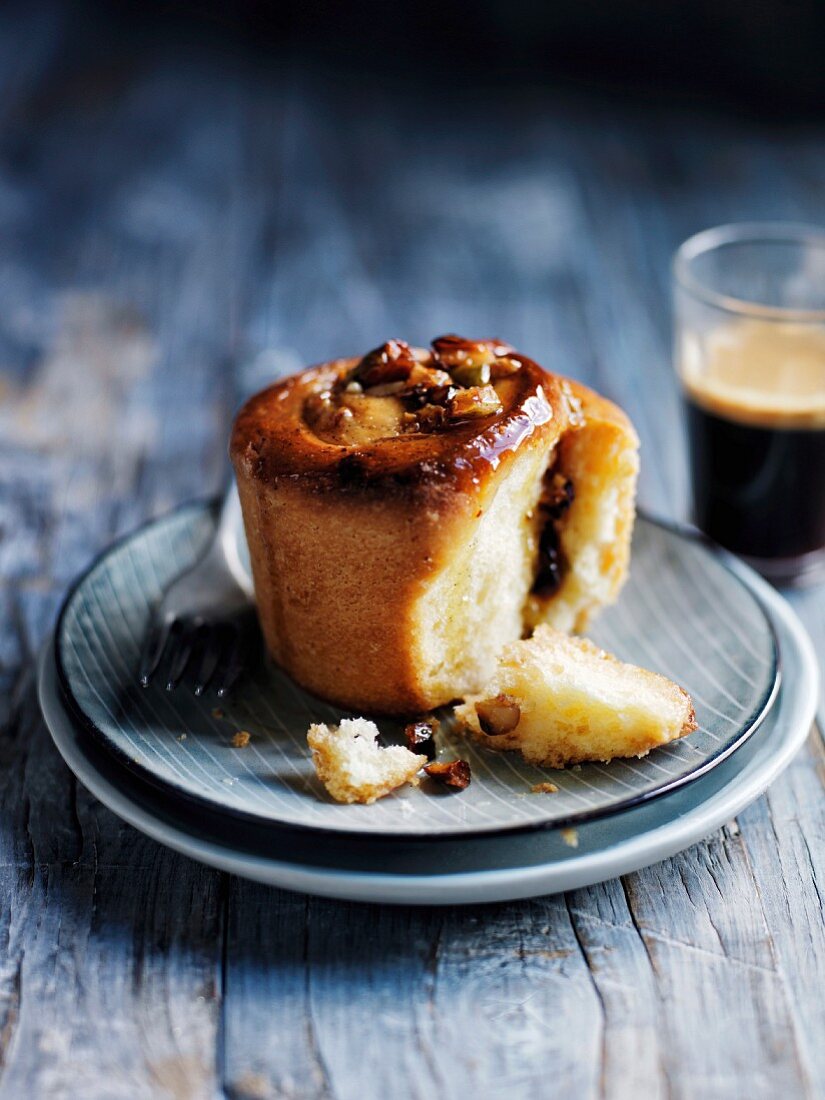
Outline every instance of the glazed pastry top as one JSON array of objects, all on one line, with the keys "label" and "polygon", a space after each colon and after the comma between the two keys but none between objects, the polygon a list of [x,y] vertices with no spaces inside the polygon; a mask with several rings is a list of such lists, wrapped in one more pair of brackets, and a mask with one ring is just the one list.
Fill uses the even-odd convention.
[{"label": "glazed pastry top", "polygon": [[576,426],[581,417],[579,400],[566,380],[551,374],[501,341],[444,336],[434,340],[430,349],[414,348],[400,340],[391,340],[359,359],[335,360],[279,382],[249,400],[235,421],[230,448],[234,462],[243,462],[256,477],[268,480],[306,476],[355,484],[387,479],[414,482],[445,475],[460,480],[483,475],[483,468],[495,468],[506,454],[540,439],[555,441],[567,428]]}]

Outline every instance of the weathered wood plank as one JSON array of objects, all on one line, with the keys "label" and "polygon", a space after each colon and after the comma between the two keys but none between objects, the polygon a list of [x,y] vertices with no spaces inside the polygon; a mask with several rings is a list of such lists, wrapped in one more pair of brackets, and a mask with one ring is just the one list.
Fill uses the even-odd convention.
[{"label": "weathered wood plank", "polygon": [[785,776],[741,816],[741,826],[765,918],[772,930],[776,966],[782,972],[792,1008],[797,1038],[815,1095],[825,1078],[825,1055],[821,1040],[825,1023],[825,1009],[820,992],[825,981],[825,879],[825,801],[822,788],[825,781],[825,750],[819,730],[813,730],[805,748],[793,763]]},{"label": "weathered wood plank", "polygon": [[469,1088],[484,1096],[534,1096],[541,1064],[550,1067],[558,1094],[597,1095],[602,1021],[600,1004],[562,899],[451,912],[369,907],[299,899],[239,884],[232,900],[226,991],[227,1085],[232,1095],[317,1097],[464,1096]]},{"label": "weathered wood plank", "polygon": [[737,830],[692,848],[688,853],[625,880],[629,904],[655,971],[660,999],[665,1071],[679,1096],[733,1095],[745,1077],[756,1094],[768,1096],[783,1088],[793,1095],[803,1095],[809,1083],[797,1040],[789,993],[775,965],[771,938]]},{"label": "weathered wood plank", "polygon": [[[194,156],[174,171],[180,191],[153,204],[169,150],[183,131],[197,137],[196,82],[171,84],[167,69],[112,100],[101,124],[92,126],[78,85],[52,86],[62,111],[40,117],[36,95],[24,118],[7,121],[6,142],[29,150],[23,184],[30,208],[6,261],[37,287],[43,308],[40,327],[32,329],[27,370],[8,374],[0,414],[3,520],[2,597],[9,610],[0,653],[5,688],[2,780],[4,883],[1,924],[6,948],[0,974],[0,1096],[208,1096],[217,1094],[225,879],[159,847],[122,824],[75,785],[39,721],[33,681],[34,657],[66,583],[117,531],[182,498],[215,489],[223,472],[213,440],[225,432],[227,329],[221,322],[237,284],[226,267],[228,226],[236,227],[223,199],[234,167],[232,143],[220,139],[235,128],[231,97],[199,129],[223,156],[207,172]],[[154,132],[159,144],[151,156],[128,141],[130,127]],[[60,150],[62,175],[36,167],[50,150]],[[199,197],[202,221],[176,221]],[[181,113],[167,118],[165,96],[171,89]],[[52,225],[49,251],[36,247],[44,228]],[[81,200],[67,207],[60,188],[74,190]],[[187,294],[169,293],[178,277],[192,290]],[[90,143],[108,148],[107,156],[92,159]],[[255,239],[240,234],[238,248]]]},{"label": "weathered wood plank", "polygon": [[671,1095],[674,1091],[670,1076],[673,1072],[666,1055],[658,981],[645,944],[631,915],[621,881],[614,881],[572,893],[567,902],[576,935],[584,953],[603,1010],[603,1035],[601,1055],[600,1094],[615,1097],[657,1097]]}]

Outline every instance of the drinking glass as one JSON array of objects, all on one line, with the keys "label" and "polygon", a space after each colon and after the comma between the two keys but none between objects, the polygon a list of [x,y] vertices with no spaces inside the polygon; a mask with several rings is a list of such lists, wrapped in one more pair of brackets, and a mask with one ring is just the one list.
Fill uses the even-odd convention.
[{"label": "drinking glass", "polygon": [[676,252],[673,267],[675,320],[674,363],[683,393],[688,436],[694,521],[711,539],[745,558],[769,579],[779,584],[811,582],[825,575],[825,231],[811,226],[775,223],[729,225],[710,229],[691,237]]}]

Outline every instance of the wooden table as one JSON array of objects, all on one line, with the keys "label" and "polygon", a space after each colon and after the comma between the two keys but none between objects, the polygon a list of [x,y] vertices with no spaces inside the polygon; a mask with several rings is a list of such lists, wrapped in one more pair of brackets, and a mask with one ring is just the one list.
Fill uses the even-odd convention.
[{"label": "wooden table", "polygon": [[[77,785],[51,745],[35,700],[35,660],[68,582],[116,535],[188,498],[218,491],[227,475],[223,443],[239,397],[275,373],[332,354],[358,351],[396,334],[421,342],[444,330],[504,336],[553,368],[590,381],[625,405],[643,437],[642,504],[664,516],[686,516],[684,442],[669,360],[669,255],[682,238],[709,224],[753,218],[822,219],[825,158],[822,130],[785,128],[675,108],[548,91],[425,90],[241,59],[154,42],[128,58],[60,49],[69,20],[42,4],[18,11],[15,33],[0,27],[0,530],[0,844],[0,1097],[442,1098],[627,1097],[813,1097],[825,1091],[824,744],[816,731],[787,774],[734,823],[675,859],[598,887],[522,903],[450,910],[368,907],[280,893],[202,867],[155,844],[119,821]],[[825,644],[822,589],[793,597],[822,654]]]}]

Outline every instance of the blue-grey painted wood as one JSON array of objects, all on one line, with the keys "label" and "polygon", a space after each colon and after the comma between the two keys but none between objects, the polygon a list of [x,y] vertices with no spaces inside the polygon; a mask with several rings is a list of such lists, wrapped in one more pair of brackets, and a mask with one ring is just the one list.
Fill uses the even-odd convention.
[{"label": "blue-grey painted wood", "polygon": [[[0,20],[0,724],[0,1096],[215,1097],[637,1096],[817,1096],[824,1092],[823,747],[819,734],[769,794],[718,835],[660,866],[562,898],[458,911],[388,910],[285,895],[199,868],[133,832],[78,788],[50,745],[33,696],[33,662],[67,582],[116,534],[186,498],[217,490],[225,475],[222,440],[239,397],[278,370],[401,335],[425,341],[437,330],[499,333],[552,366],[594,383],[628,407],[643,441],[642,503],[665,516],[686,516],[687,486],[677,397],[669,371],[668,256],[681,238],[709,223],[760,216],[821,220],[825,157],[822,132],[536,89],[520,96],[480,88],[444,95],[310,73],[298,66],[244,67],[213,52],[146,42],[125,67],[77,45],[78,29],[58,5],[7,6]],[[794,597],[824,653],[822,589]]]}]

